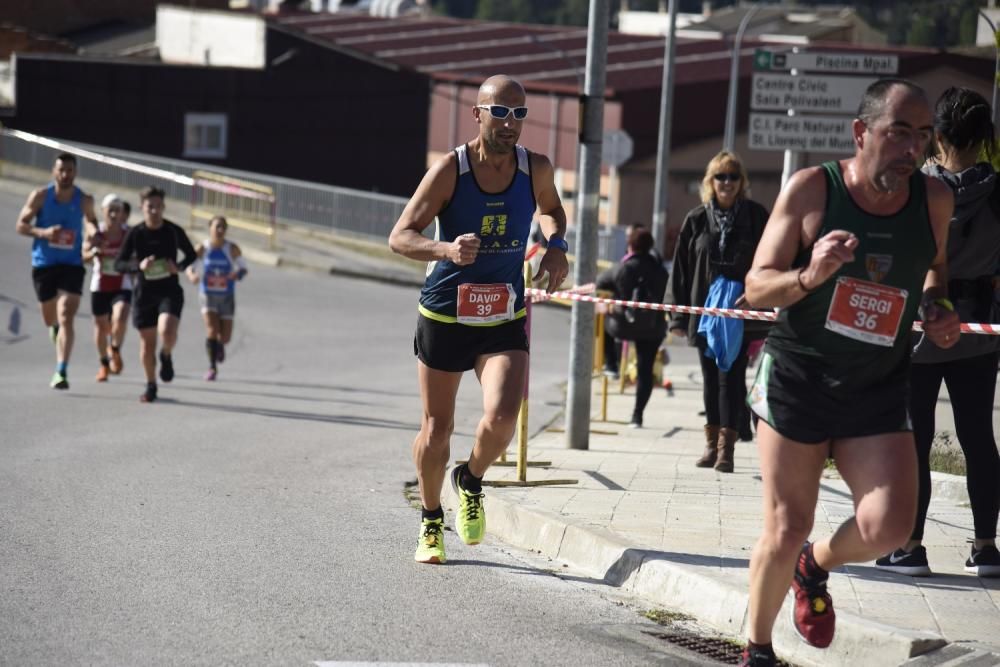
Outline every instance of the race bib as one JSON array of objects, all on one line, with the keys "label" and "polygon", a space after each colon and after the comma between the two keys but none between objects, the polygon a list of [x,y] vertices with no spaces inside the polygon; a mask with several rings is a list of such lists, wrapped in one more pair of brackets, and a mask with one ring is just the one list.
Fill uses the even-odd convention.
[{"label": "race bib", "polygon": [[169,269],[168,264],[166,259],[157,259],[152,261],[143,272],[146,280],[160,280],[168,277],[171,275]]},{"label": "race bib", "polygon": [[71,250],[75,248],[76,232],[71,229],[62,228],[57,231],[49,242],[49,246],[54,249],[63,250]]},{"label": "race bib", "polygon": [[100,259],[101,274],[105,276],[117,276],[121,274],[115,269],[115,257],[102,257]]},{"label": "race bib", "polygon": [[217,292],[223,292],[227,291],[229,282],[227,275],[220,273],[207,273],[205,277],[205,287],[206,291]]},{"label": "race bib", "polygon": [[839,277],[837,282],[827,317],[825,328],[849,338],[876,345],[890,347],[894,345],[905,308],[907,296],[907,290],[847,277]]},{"label": "race bib", "polygon": [[458,287],[457,322],[464,324],[482,324],[512,320],[514,316],[515,294],[512,284],[507,283],[500,284],[463,284]]}]

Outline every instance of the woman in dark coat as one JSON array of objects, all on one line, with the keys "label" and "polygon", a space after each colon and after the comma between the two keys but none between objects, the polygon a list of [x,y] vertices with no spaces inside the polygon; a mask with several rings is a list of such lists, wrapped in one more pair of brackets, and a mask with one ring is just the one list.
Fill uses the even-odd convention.
[{"label": "woman in dark coat", "polygon": [[[683,222],[676,246],[666,301],[674,305],[705,306],[712,283],[721,278],[738,283],[740,293],[769,214],[763,206],[747,198],[749,181],[741,159],[735,153],[722,151],[709,162],[702,182],[701,195],[703,204],[690,211]],[[699,330],[703,317],[675,312],[670,319],[670,330],[676,335],[688,338],[691,345],[698,347],[703,379],[706,447],[703,455],[695,464],[700,467],[712,467],[722,472],[733,472],[733,451],[745,413],[747,350],[748,343],[766,336],[766,324],[750,321],[743,323],[742,344],[730,353],[721,364],[712,351],[709,338]],[[731,306],[741,307],[745,304],[741,297]]]},{"label": "woman in dark coat", "polygon": [[[629,425],[634,428],[642,428],[643,414],[653,389],[653,371],[656,354],[666,334],[666,320],[663,312],[645,309],[615,307],[606,320],[606,335],[614,338],[633,342],[635,348],[637,373],[636,394],[632,417]],[[654,241],[650,231],[642,225],[633,225],[629,233],[627,254],[614,269],[601,275],[597,283],[597,288],[613,291],[615,299],[657,303],[662,303],[668,278],[667,273],[658,256],[651,252]]]}]

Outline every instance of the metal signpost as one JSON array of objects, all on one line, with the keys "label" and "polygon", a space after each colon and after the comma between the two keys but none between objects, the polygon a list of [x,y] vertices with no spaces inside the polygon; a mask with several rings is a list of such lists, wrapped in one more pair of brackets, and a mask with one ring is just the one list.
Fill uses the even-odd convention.
[{"label": "metal signpost", "polygon": [[[781,151],[785,152],[782,186],[799,167],[802,153],[811,152],[852,154],[855,149],[851,128],[854,115],[864,91],[876,79],[872,76],[894,75],[898,70],[898,57],[894,55],[860,53],[780,51],[759,48],[755,53],[750,116],[748,126],[748,145],[751,150]],[[781,111],[785,113],[759,113],[762,111]]]}]

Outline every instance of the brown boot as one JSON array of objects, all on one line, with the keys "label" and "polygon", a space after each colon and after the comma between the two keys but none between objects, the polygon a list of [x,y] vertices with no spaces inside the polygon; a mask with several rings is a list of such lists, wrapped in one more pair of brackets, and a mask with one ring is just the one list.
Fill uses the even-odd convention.
[{"label": "brown boot", "polygon": [[732,473],[734,469],[734,446],[739,436],[739,430],[724,427],[720,429],[717,448],[717,458],[714,469],[720,472]]},{"label": "brown boot", "polygon": [[717,458],[720,427],[717,425],[705,425],[704,429],[706,440],[706,445],[705,450],[701,458],[696,461],[696,466],[704,468],[713,467]]}]

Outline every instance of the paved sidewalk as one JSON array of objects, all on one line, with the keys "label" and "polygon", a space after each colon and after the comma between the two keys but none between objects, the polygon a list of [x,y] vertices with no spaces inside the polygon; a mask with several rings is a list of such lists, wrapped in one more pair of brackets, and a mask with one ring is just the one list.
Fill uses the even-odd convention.
[{"label": "paved sidewalk", "polygon": [[[528,468],[528,480],[577,478],[577,485],[487,489],[489,533],[512,544],[541,553],[656,606],[690,614],[731,637],[745,638],[749,555],[761,527],[759,466],[754,443],[737,443],[735,474],[723,474],[693,466],[703,447],[700,374],[693,350],[671,347],[674,362],[667,369],[676,391],[672,398],[658,387],[645,413],[645,428],[632,430],[625,425],[632,409],[632,389],[620,396],[615,385],[609,394],[609,423],[592,422],[592,428],[612,434],[592,433],[588,451],[566,449],[563,432],[545,431],[530,440],[529,460],[552,461],[552,468]],[[838,633],[832,646],[824,652],[806,646],[791,633],[787,604],[780,617],[775,642],[779,655],[797,664],[834,665],[893,665],[927,652],[918,664],[945,664],[956,652],[962,664],[1000,665],[1000,579],[980,579],[962,571],[972,533],[971,511],[953,499],[965,499],[964,478],[938,474],[924,539],[934,576],[920,580],[876,570],[872,563],[846,567],[832,574],[830,589],[838,612]],[[831,470],[824,478],[812,537],[824,537],[854,512],[847,486]],[[514,468],[493,467],[486,481],[517,479]],[[600,381],[594,380],[594,413],[600,405]],[[948,641],[967,647],[937,650]]]}]

